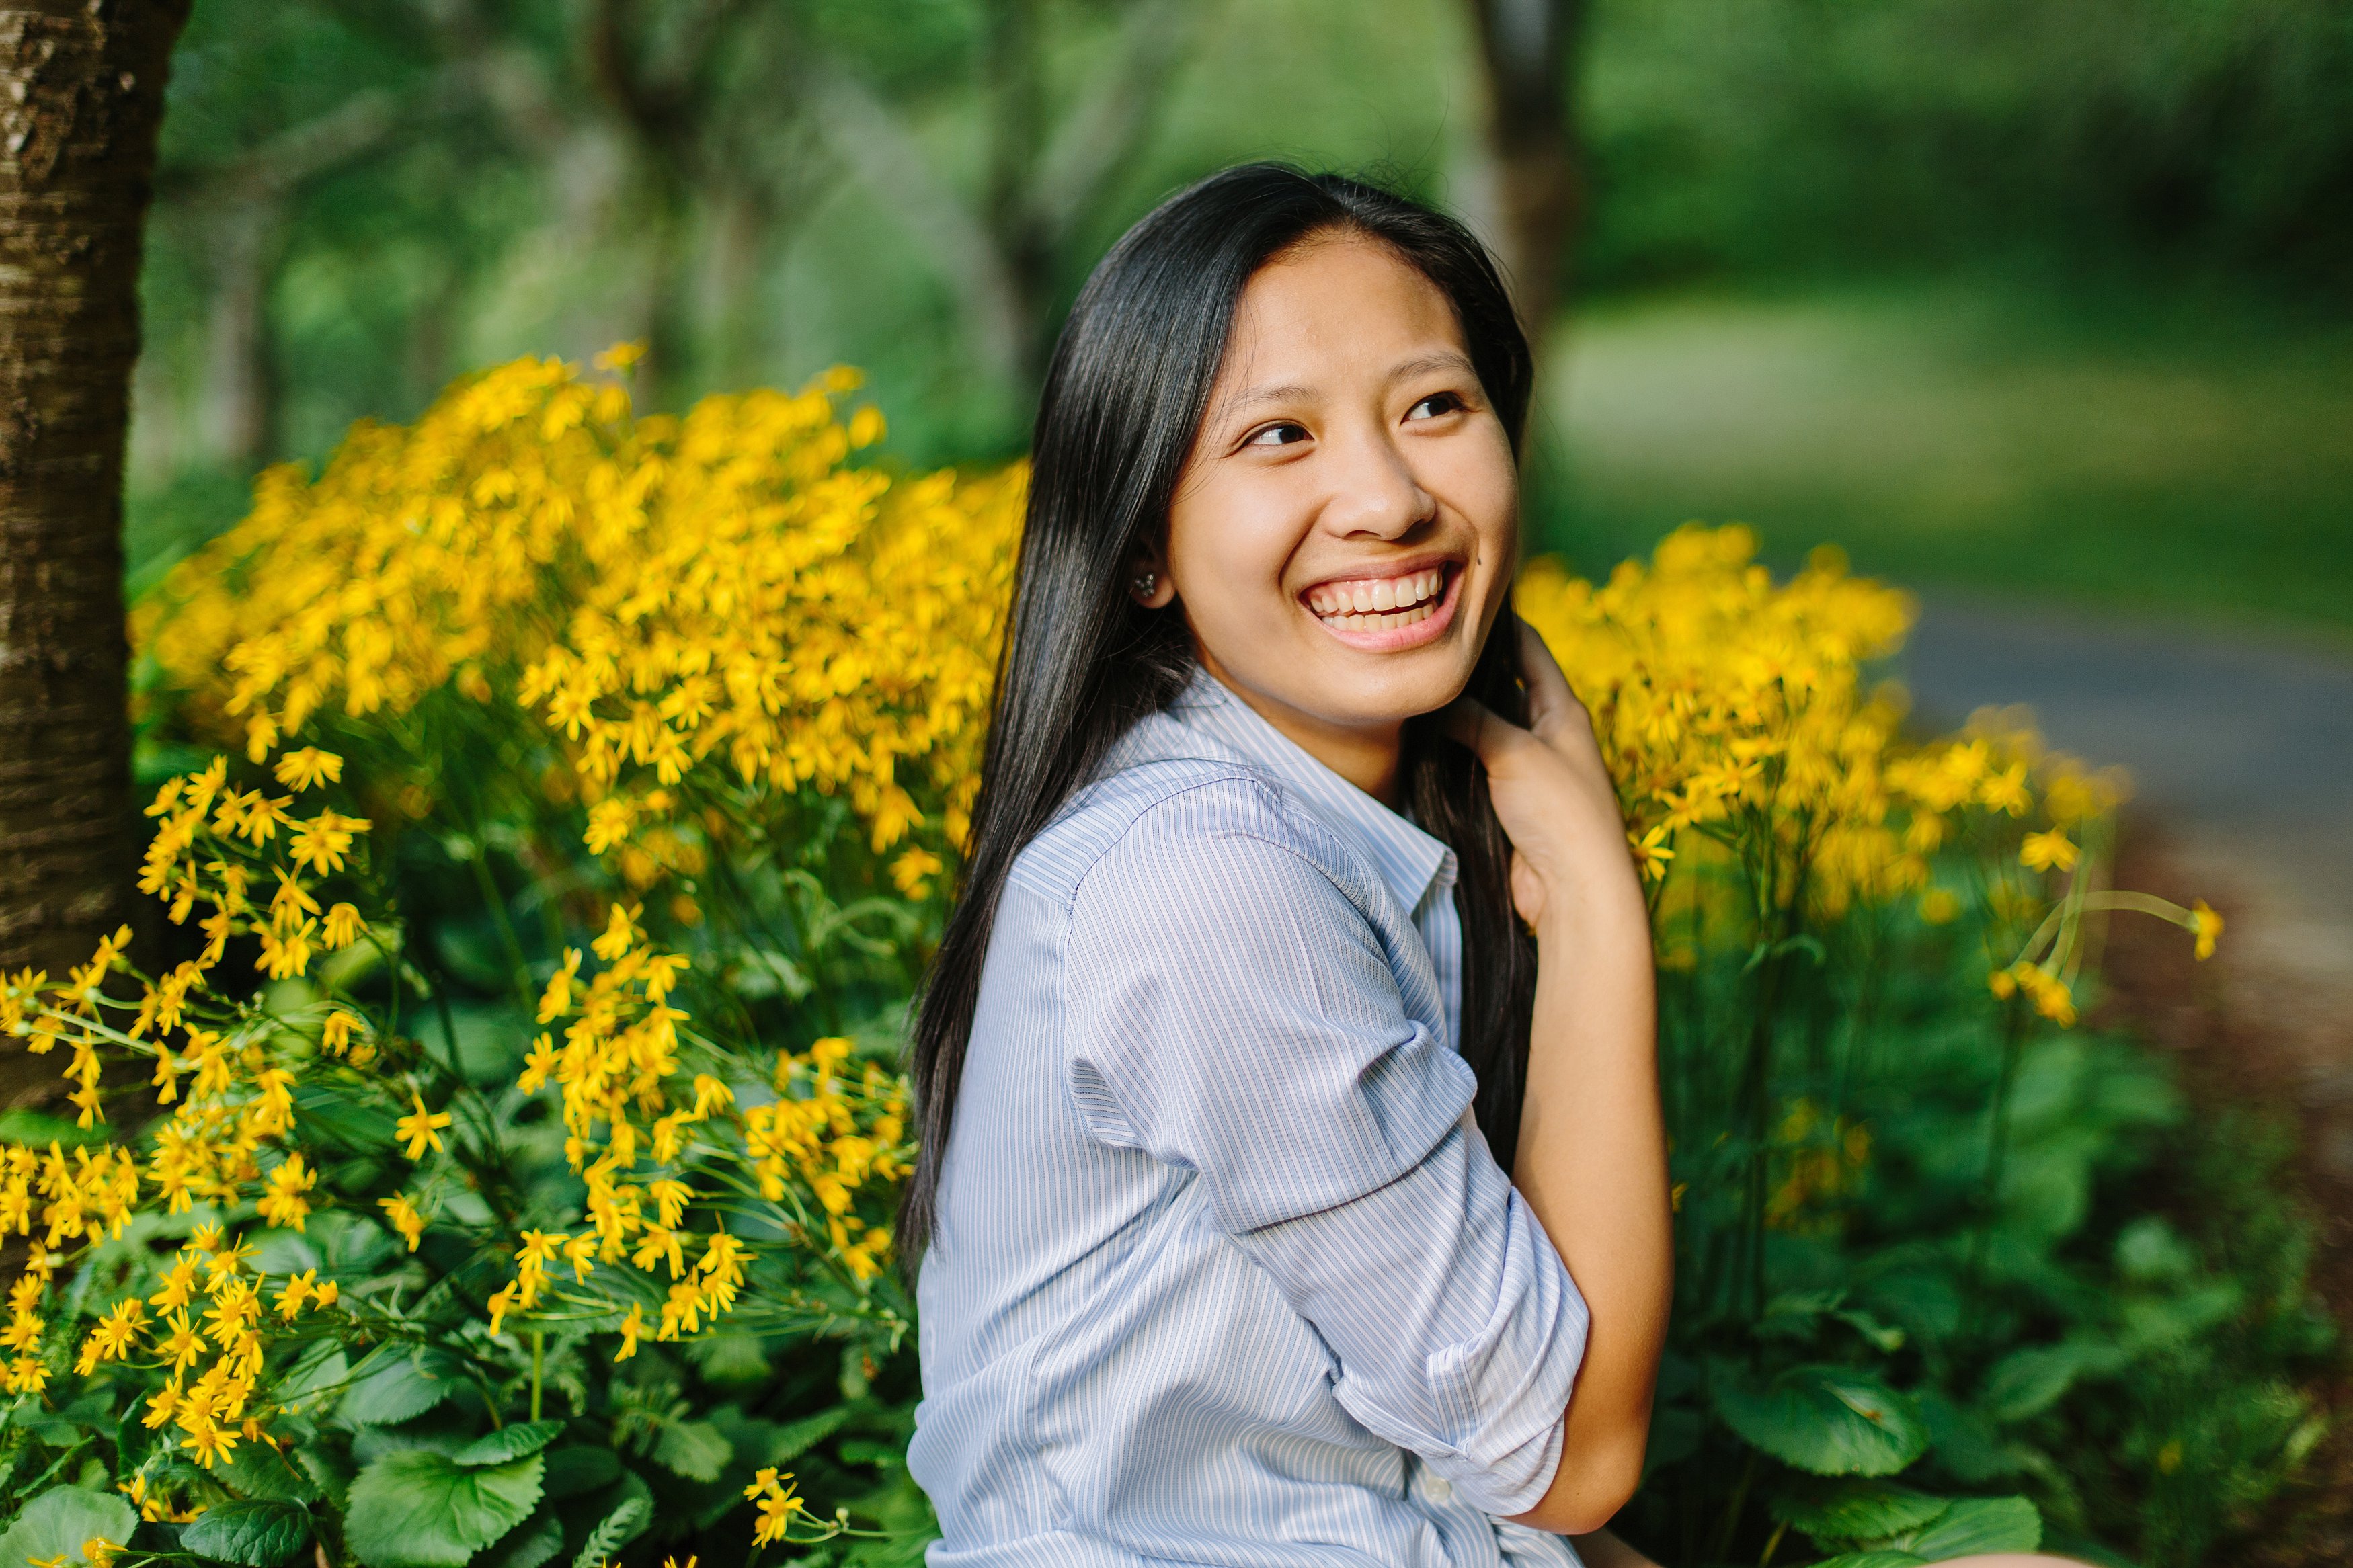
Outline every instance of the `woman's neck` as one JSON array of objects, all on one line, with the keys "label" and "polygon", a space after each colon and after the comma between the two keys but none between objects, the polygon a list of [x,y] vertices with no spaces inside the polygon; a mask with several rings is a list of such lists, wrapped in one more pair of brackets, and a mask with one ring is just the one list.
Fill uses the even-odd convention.
[{"label": "woman's neck", "polygon": [[1396,809],[1402,744],[1402,722],[1369,727],[1335,724],[1251,689],[1229,674],[1205,648],[1198,655],[1206,671],[1276,730],[1343,778],[1390,808]]}]

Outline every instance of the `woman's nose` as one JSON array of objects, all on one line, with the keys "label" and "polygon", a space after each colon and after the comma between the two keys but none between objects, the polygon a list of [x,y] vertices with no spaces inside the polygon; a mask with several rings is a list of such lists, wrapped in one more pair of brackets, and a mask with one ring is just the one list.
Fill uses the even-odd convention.
[{"label": "woman's nose", "polygon": [[1397,447],[1383,433],[1364,435],[1344,443],[1332,468],[1334,489],[1323,513],[1325,527],[1343,537],[1369,536],[1386,540],[1398,538],[1436,514],[1436,500],[1421,487]]}]

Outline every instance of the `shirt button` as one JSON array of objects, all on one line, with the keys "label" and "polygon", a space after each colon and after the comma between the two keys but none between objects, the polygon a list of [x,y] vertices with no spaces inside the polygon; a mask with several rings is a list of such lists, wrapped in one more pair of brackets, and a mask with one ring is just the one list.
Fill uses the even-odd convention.
[{"label": "shirt button", "polygon": [[1453,1489],[1450,1481],[1440,1476],[1425,1472],[1423,1479],[1423,1488],[1426,1497],[1433,1502],[1443,1504],[1451,1501],[1453,1495]]}]

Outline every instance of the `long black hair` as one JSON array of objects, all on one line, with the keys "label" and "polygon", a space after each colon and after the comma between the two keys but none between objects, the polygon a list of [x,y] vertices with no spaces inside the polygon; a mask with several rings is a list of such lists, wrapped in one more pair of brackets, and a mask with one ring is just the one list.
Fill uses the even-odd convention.
[{"label": "long black hair", "polygon": [[[1136,560],[1159,540],[1225,350],[1235,306],[1252,275],[1309,237],[1339,231],[1383,243],[1450,298],[1483,390],[1518,454],[1531,391],[1532,363],[1526,341],[1492,258],[1459,223],[1398,195],[1354,179],[1260,163],[1227,170],[1172,196],[1130,229],[1091,274],[1060,334],[1040,397],[1011,622],[1004,646],[963,878],[916,1018],[911,1053],[921,1151],[899,1212],[898,1247],[912,1271],[928,1242],[995,911],[1013,862],[1134,721],[1166,706],[1192,675],[1195,652],[1180,613],[1144,609],[1127,591]],[[1507,1169],[1517,1145],[1535,968],[1534,945],[1511,906],[1508,847],[1476,758],[1419,719],[1408,724],[1400,781],[1416,822],[1455,849],[1466,955],[1461,1051],[1477,1075],[1476,1120]],[[1513,615],[1505,610],[1482,650],[1467,689],[1500,715],[1525,718]]]}]

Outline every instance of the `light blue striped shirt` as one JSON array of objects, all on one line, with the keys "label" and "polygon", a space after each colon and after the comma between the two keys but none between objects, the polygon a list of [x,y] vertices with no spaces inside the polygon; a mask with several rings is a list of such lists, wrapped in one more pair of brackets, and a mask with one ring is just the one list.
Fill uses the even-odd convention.
[{"label": "light blue striped shirt", "polygon": [[924,1398],[909,1463],[941,1517],[931,1568],[1137,1568],[1147,1563],[1260,1568],[1556,1568],[1577,1562],[1565,1540],[1493,1519],[1533,1507],[1553,1479],[1588,1314],[1562,1262],[1470,1120],[1474,1076],[1455,1050],[1462,951],[1451,850],[1318,763],[1204,673],[1168,709],[1133,729],[1098,775],[1018,858],[997,910],[919,1292]]}]

